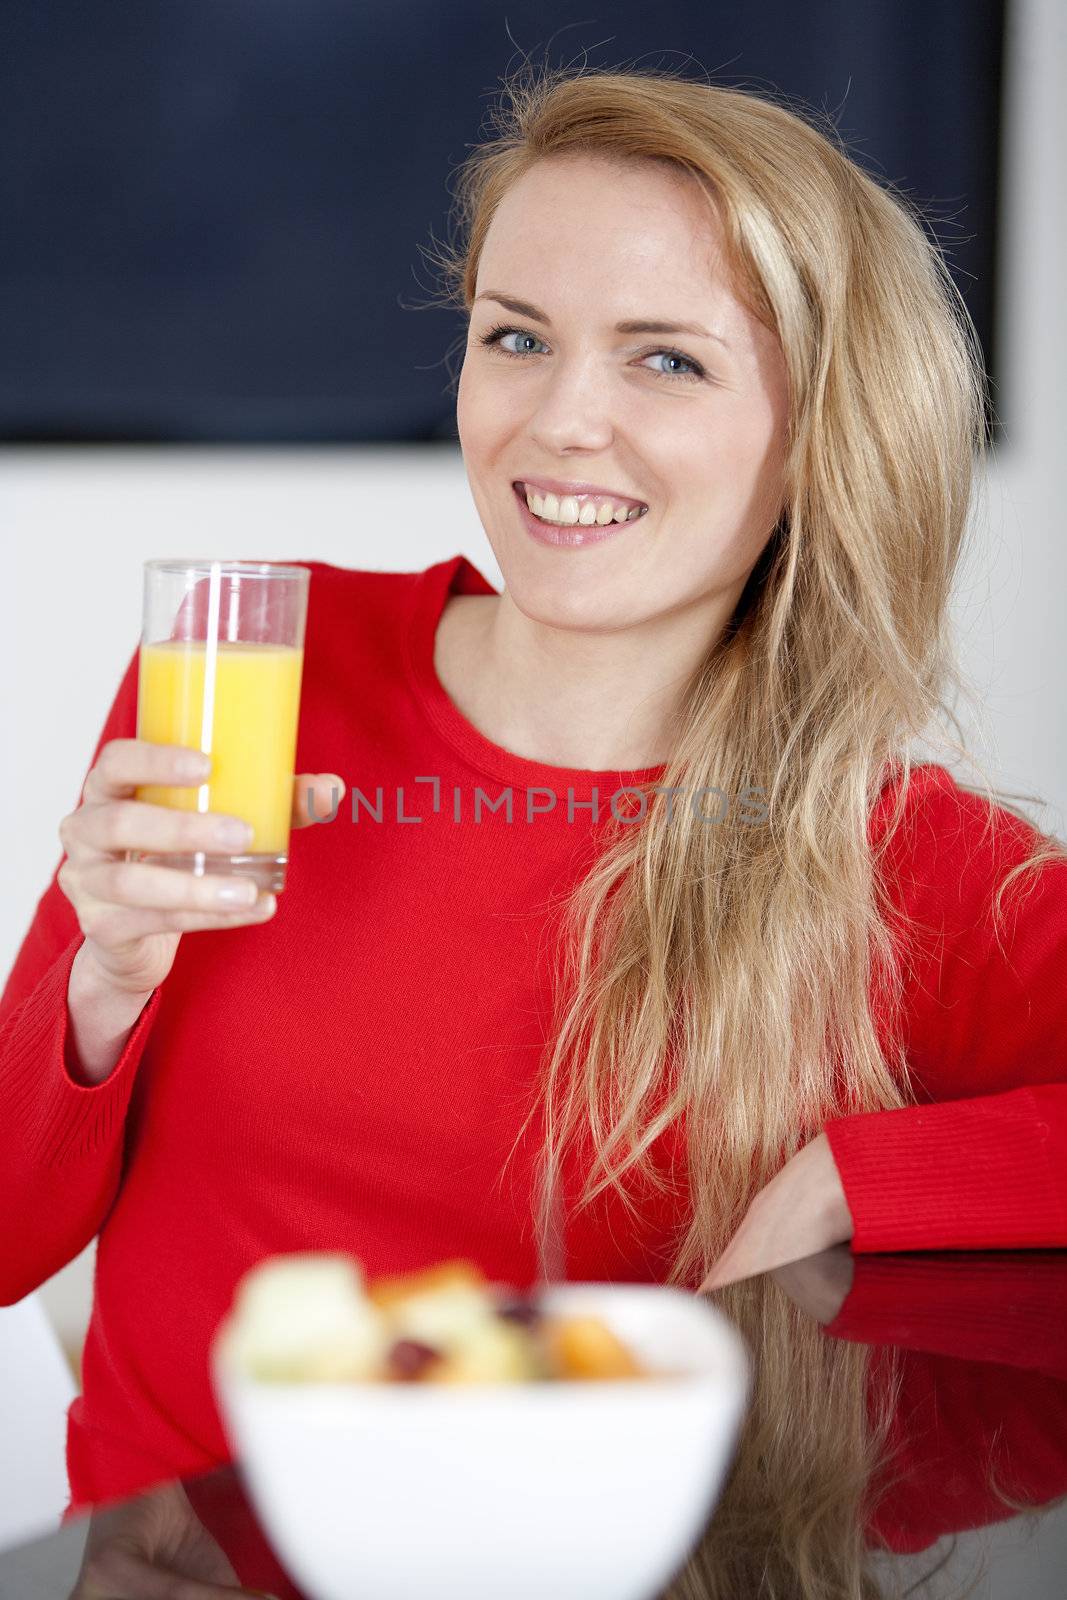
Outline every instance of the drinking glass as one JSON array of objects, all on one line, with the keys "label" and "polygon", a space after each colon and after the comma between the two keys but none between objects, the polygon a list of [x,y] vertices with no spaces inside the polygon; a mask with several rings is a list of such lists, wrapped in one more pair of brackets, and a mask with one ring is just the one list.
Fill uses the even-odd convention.
[{"label": "drinking glass", "polygon": [[135,798],[178,809],[219,812],[238,816],[252,825],[253,839],[244,853],[170,852],[127,852],[127,858],[207,874],[232,874],[252,878],[263,890],[280,891],[285,885],[310,569],[244,560],[153,559],[144,563],[143,627],[139,655],[137,738],[183,746],[209,754],[212,762],[209,778],[198,787],[140,786]]}]

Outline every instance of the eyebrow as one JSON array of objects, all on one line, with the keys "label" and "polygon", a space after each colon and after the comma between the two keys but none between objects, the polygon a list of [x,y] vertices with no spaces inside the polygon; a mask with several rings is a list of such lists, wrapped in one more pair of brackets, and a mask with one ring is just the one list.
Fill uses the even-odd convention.
[{"label": "eyebrow", "polygon": [[[718,342],[729,351],[731,347],[725,339],[696,323],[661,319],[632,319],[619,322],[614,326],[617,333],[669,335],[685,334],[704,338]],[[551,328],[550,318],[535,306],[493,290],[486,290],[475,297],[475,302],[486,299],[492,300],[516,314]]]}]

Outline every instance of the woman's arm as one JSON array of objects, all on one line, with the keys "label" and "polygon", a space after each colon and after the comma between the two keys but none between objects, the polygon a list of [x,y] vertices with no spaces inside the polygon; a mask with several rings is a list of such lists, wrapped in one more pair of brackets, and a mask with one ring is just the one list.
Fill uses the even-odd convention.
[{"label": "woman's arm", "polygon": [[[98,1231],[116,1193],[121,1163],[124,1120],[137,1068],[159,1004],[158,989],[128,1017],[93,989],[91,972],[75,966],[83,939],[73,907],[56,882],[60,862],[39,903],[0,998],[0,1207],[6,1219],[0,1246],[0,1304],[14,1304],[78,1253]],[[90,770],[107,739],[134,736],[136,729],[137,651],[133,651],[89,765]]]},{"label": "woman's arm", "polygon": [[1067,1246],[1067,861],[1054,861],[1014,882],[1005,893],[999,936],[990,916],[995,889],[1035,837],[1033,829],[999,806],[993,835],[983,837],[984,803],[956,785],[944,768],[923,768],[915,805],[890,858],[895,898],[917,930],[909,948],[904,1044],[919,1102],[899,1110],[855,1114],[830,1120],[824,1125],[853,1221],[853,1249],[860,1251]]},{"label": "woman's arm", "polygon": [[700,1290],[713,1289],[845,1242],[856,1252],[1067,1247],[1067,859],[1050,862],[1008,887],[998,933],[991,916],[994,893],[1007,871],[1027,854],[1035,830],[999,806],[993,831],[984,833],[985,807],[980,798],[960,789],[944,767],[918,768],[909,787],[907,810],[886,856],[887,885],[905,926],[904,1048],[918,1103],[901,1108],[834,1117],[761,1190]]},{"label": "woman's arm", "polygon": [[1067,1082],[1020,1087],[1006,1093],[849,1117],[828,1122],[825,1129],[853,1219],[852,1248],[857,1251],[1052,1248],[1067,1246]]},{"label": "woman's arm", "polygon": [[97,969],[84,944],[77,951],[71,969],[67,993],[68,1027],[68,1070],[73,1078],[90,1086],[97,1086],[105,1081],[117,1065],[133,1027],[153,992],[131,995],[115,990],[114,985]]}]

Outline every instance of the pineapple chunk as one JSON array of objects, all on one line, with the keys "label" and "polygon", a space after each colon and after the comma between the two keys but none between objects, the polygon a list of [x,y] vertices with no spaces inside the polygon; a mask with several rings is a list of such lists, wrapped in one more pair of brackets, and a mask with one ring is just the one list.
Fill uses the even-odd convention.
[{"label": "pineapple chunk", "polygon": [[524,1330],[492,1316],[475,1328],[428,1374],[435,1383],[458,1384],[525,1382],[539,1379],[544,1375],[538,1363],[536,1347]]},{"label": "pineapple chunk", "polygon": [[388,1340],[385,1319],[363,1294],[361,1273],[355,1259],[341,1254],[307,1253],[267,1258],[241,1280],[236,1295],[232,1349],[237,1360],[250,1375],[277,1381],[342,1381],[377,1377]]}]

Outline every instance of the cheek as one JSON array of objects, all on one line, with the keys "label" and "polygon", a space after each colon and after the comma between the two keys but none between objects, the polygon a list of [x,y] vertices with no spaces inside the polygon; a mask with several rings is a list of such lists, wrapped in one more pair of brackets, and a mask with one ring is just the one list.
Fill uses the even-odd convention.
[{"label": "cheek", "polygon": [[485,381],[472,367],[472,358],[464,362],[458,386],[456,410],[457,428],[464,452],[476,452],[490,447],[495,436],[501,433],[504,414],[499,395],[494,392],[494,385]]},{"label": "cheek", "polygon": [[660,458],[664,482],[685,487],[673,500],[672,535],[692,574],[700,573],[700,581],[734,582],[744,577],[762,550],[777,514],[780,484],[779,443],[766,415],[749,413],[742,427],[740,417],[720,417],[717,424],[702,418],[700,425],[674,436]]},{"label": "cheek", "polygon": [[699,491],[721,505],[744,511],[773,492],[774,481],[779,477],[784,456],[784,442],[775,419],[764,407],[734,417],[720,419],[720,426],[703,429],[701,436],[687,441],[693,482]]}]

